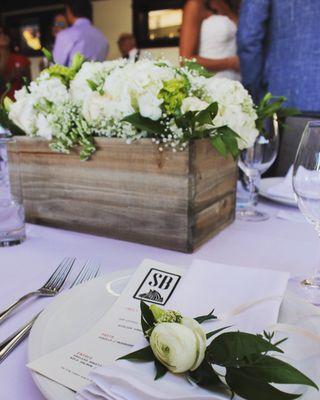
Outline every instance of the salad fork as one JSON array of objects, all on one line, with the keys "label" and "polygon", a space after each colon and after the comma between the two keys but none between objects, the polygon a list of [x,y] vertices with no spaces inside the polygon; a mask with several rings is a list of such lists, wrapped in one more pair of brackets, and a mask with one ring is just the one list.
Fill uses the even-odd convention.
[{"label": "salad fork", "polygon": [[0,312],[0,324],[7,319],[12,312],[22,304],[28,300],[33,297],[52,297],[59,293],[67,278],[75,262],[75,258],[65,258],[51,276],[45,284],[39,289],[33,292],[28,293],[12,304],[7,308],[4,311]]},{"label": "salad fork", "polygon": [[[0,344],[0,364],[22,341],[26,337],[33,326],[36,320],[42,311],[34,317],[34,318],[11,335],[5,340]],[[69,289],[70,289],[78,285],[91,280],[99,276],[100,270],[100,264],[96,262],[88,260],[77,276],[74,281],[71,285]]]}]

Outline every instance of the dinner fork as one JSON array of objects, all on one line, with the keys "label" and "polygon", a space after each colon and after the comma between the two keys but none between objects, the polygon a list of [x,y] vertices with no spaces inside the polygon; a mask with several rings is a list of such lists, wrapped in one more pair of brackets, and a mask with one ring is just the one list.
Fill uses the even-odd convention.
[{"label": "dinner fork", "polygon": [[0,324],[7,319],[12,312],[22,304],[28,300],[33,297],[52,297],[59,293],[67,278],[72,268],[76,258],[65,258],[60,264],[45,284],[39,289],[33,292],[28,293],[12,304],[7,308],[4,311],[0,312]]},{"label": "dinner fork", "polygon": [[[42,311],[30,321],[18,330],[11,335],[5,340],[0,344],[0,364],[22,341],[26,337],[33,326],[36,320]],[[91,280],[95,278],[99,275],[100,271],[100,263],[93,261],[87,261],[72,284],[71,283],[70,289],[78,285]]]}]

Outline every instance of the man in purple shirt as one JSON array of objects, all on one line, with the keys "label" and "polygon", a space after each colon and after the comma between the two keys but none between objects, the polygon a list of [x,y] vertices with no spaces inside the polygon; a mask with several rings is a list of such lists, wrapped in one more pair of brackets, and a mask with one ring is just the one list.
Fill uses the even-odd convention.
[{"label": "man in purple shirt", "polygon": [[54,47],[53,54],[55,62],[62,65],[68,66],[71,64],[73,57],[76,53],[81,53],[87,60],[100,61],[105,61],[109,48],[108,42],[102,33],[92,25],[91,21],[92,17],[92,6],[90,0],[65,0],[66,10],[66,16],[68,21],[71,26],[68,28],[62,31],[57,35]]}]

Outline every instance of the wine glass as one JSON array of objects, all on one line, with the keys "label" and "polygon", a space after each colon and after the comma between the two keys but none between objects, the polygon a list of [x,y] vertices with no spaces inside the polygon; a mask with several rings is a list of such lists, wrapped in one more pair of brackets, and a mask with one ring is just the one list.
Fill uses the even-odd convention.
[{"label": "wine glass", "polygon": [[237,211],[237,218],[246,221],[263,221],[269,218],[269,214],[257,210],[256,207],[258,203],[258,189],[261,177],[261,175],[269,169],[274,162],[278,153],[279,143],[279,127],[277,115],[275,113],[272,118],[268,119],[265,123],[265,128],[264,132],[260,132],[253,146],[240,152],[238,164],[239,168],[243,171],[246,177],[247,187],[249,194],[248,204],[244,208]]},{"label": "wine glass", "polygon": [[[294,164],[293,179],[293,186],[300,210],[304,216],[314,227],[320,237],[320,121],[312,121],[307,124],[305,129],[299,146]],[[300,282],[302,286],[308,289],[315,289],[314,295],[319,297],[320,302],[320,266],[314,273],[314,275]]]}]

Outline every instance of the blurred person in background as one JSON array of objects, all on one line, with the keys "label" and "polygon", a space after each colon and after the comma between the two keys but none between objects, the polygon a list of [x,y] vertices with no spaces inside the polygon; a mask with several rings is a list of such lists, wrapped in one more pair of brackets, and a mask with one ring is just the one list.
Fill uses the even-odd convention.
[{"label": "blurred person in background", "polygon": [[[65,29],[68,28],[68,23],[65,14],[59,13],[54,16],[52,23],[51,34],[52,32],[52,41],[51,41],[44,46],[51,52],[53,51],[54,43],[58,34]],[[39,67],[40,71],[44,70],[44,69],[49,67],[50,63],[46,57],[42,57],[42,58],[39,63]]]},{"label": "blurred person in background", "polygon": [[239,67],[239,60],[237,55],[236,38],[238,14],[240,2],[235,0],[187,0],[184,8],[183,21],[180,39],[180,56],[189,59],[195,58],[197,62],[209,70],[216,73],[216,77],[226,77],[237,80],[240,80]]},{"label": "blurred person in background", "polygon": [[238,36],[238,48],[241,64],[241,71],[244,83],[257,102],[268,90],[274,95],[283,95],[288,99],[287,106],[297,108],[302,111],[311,112],[320,112],[320,52],[319,48],[320,28],[320,2],[312,0],[243,0],[240,14]]},{"label": "blurred person in background", "polygon": [[118,40],[118,46],[122,57],[134,62],[139,60],[140,55],[140,51],[137,47],[137,45],[136,40],[134,35],[129,33],[125,33],[121,34]]},{"label": "blurred person in background", "polygon": [[71,64],[73,57],[76,53],[81,53],[87,60],[100,61],[105,61],[108,53],[109,45],[102,32],[101,32],[91,24],[92,16],[92,6],[90,0],[65,0],[66,12],[66,17],[70,27],[58,33],[56,39],[53,52],[53,56],[56,63],[67,66]]},{"label": "blurred person in background", "polygon": [[68,23],[65,14],[59,13],[54,16],[52,28],[52,34],[55,39],[59,33],[68,27]]},{"label": "blurred person in background", "polygon": [[10,88],[7,94],[11,99],[14,99],[14,91],[21,89],[24,83],[24,78],[30,81],[31,75],[30,66],[30,62],[28,58],[20,54],[13,52],[10,46],[10,38],[3,27],[0,26],[0,94],[1,96],[5,93],[6,89],[6,84],[10,84]]}]

